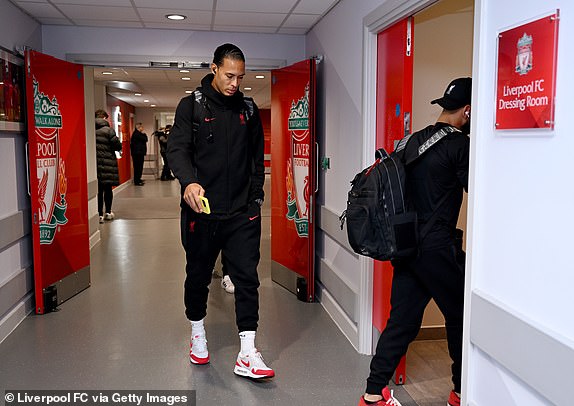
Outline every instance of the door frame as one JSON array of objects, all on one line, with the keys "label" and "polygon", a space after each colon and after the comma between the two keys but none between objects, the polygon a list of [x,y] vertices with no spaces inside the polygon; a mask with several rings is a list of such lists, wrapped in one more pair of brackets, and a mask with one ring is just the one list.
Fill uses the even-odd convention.
[{"label": "door frame", "polygon": [[[439,0],[389,0],[367,15],[363,20],[363,65],[362,80],[363,146],[361,167],[366,167],[372,163],[373,152],[376,147],[376,91],[377,71],[377,35],[384,30],[400,20],[412,15],[438,1]],[[358,348],[360,353],[367,354],[373,354],[375,350],[377,333],[373,326],[372,320],[373,314],[373,294],[372,290],[373,282],[373,260],[367,257],[359,256],[360,277],[359,286],[359,311]]]}]

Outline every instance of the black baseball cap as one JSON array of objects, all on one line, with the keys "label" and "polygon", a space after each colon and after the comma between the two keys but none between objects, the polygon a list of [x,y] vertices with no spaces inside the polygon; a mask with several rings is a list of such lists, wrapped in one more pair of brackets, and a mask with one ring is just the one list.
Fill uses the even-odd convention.
[{"label": "black baseball cap", "polygon": [[464,78],[459,78],[455,79],[449,84],[444,93],[443,97],[431,101],[431,104],[438,104],[446,110],[455,110],[471,104],[472,79],[469,77]]}]

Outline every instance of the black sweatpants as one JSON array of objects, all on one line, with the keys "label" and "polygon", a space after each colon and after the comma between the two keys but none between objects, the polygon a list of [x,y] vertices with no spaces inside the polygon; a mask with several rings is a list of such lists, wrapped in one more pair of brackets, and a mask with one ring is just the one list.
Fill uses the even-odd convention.
[{"label": "black sweatpants", "polygon": [[250,209],[229,219],[223,220],[213,220],[205,219],[206,216],[197,216],[188,210],[182,210],[181,224],[182,228],[182,242],[186,252],[186,277],[184,287],[184,294],[185,312],[188,319],[194,321],[202,320],[207,315],[207,302],[212,273],[217,258],[221,250],[225,261],[225,266],[235,286],[235,300],[236,322],[239,332],[257,330],[259,317],[258,313],[259,307],[258,292],[259,282],[257,268],[260,258],[261,218],[259,206],[253,203]]},{"label": "black sweatpants", "polygon": [[432,297],[434,299],[445,318],[449,354],[452,360],[452,378],[455,392],[460,392],[461,386],[462,340],[464,291],[464,258],[458,255],[454,246],[450,246],[421,252],[416,259],[408,261],[404,260],[393,262],[394,270],[391,293],[391,313],[386,327],[380,337],[376,349],[376,353],[372,359],[366,392],[370,394],[380,394],[382,389],[387,385],[410,343],[416,338],[422,322],[424,310]]},{"label": "black sweatpants", "polygon": [[140,183],[142,180],[142,178],[144,162],[145,155],[137,154],[136,155],[132,154],[133,165],[134,171],[134,183]]},{"label": "black sweatpants", "polygon": [[104,203],[105,205],[105,213],[111,213],[112,207],[113,197],[112,184],[104,184],[98,181],[98,191],[97,200],[99,216],[103,216],[104,212]]},{"label": "black sweatpants", "polygon": [[167,154],[165,150],[161,150],[160,153],[162,157],[163,161],[163,166],[160,179],[164,180],[168,180],[172,178],[172,175],[168,160]]}]

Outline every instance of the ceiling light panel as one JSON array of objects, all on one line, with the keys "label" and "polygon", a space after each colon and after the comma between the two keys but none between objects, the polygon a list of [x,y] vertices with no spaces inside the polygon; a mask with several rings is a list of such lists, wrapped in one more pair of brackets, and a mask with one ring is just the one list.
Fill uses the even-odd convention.
[{"label": "ceiling light panel", "polygon": [[128,22],[133,21],[140,22],[139,17],[137,16],[133,7],[86,6],[74,4],[72,5],[64,4],[58,6],[65,15],[72,19],[97,19],[115,21],[123,21]]},{"label": "ceiling light panel", "polygon": [[[210,11],[188,10],[147,8],[139,8],[138,11],[141,17],[146,23],[151,22],[157,23],[180,24],[188,24],[190,23],[205,24],[211,21],[212,12]],[[180,14],[186,16],[186,19],[182,20],[170,20],[165,17],[170,14]]]},{"label": "ceiling light panel", "polygon": [[296,7],[293,11],[293,13],[312,14],[317,14],[322,15],[332,8],[335,5],[340,1],[338,0],[300,0]]},{"label": "ceiling light panel", "polygon": [[258,0],[243,0],[239,3],[242,5],[238,7],[238,0],[217,0],[217,14],[220,11],[227,11],[241,9],[242,11],[249,12],[276,13],[288,13],[293,7],[298,0],[284,0],[280,1]]},{"label": "ceiling light panel", "polygon": [[237,12],[216,12],[214,24],[219,25],[244,26],[259,27],[276,27],[280,25],[285,18],[286,14],[270,13]]},{"label": "ceiling light panel", "polygon": [[60,11],[51,5],[47,3],[37,3],[25,2],[21,2],[17,5],[27,12],[39,18],[65,18]]},{"label": "ceiling light panel", "polygon": [[188,14],[183,11],[188,10],[211,11],[213,8],[213,0],[171,0],[167,1],[149,0],[134,0],[136,7],[143,8],[164,8],[167,4],[172,11],[185,14]]},{"label": "ceiling light panel", "polygon": [[319,19],[320,15],[313,15],[291,14],[282,26],[282,28],[306,28],[311,26]]}]

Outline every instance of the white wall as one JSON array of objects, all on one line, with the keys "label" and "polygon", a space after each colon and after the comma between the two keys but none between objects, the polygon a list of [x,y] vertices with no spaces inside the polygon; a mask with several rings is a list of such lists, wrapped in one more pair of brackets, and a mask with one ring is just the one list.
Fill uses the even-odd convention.
[{"label": "white wall", "polygon": [[[318,292],[323,305],[356,348],[361,348],[359,333],[362,327],[370,328],[370,317],[361,312],[361,274],[358,256],[348,249],[346,234],[339,229],[337,218],[345,208],[350,181],[362,167],[363,141],[362,114],[363,18],[380,4],[380,0],[357,1],[341,0],[308,34],[306,40],[306,51],[308,57],[320,54],[325,57],[318,67],[317,135],[320,145],[320,157],[330,157],[330,169],[320,172],[318,202],[321,206],[316,248],[319,287]],[[370,346],[360,350],[370,353]]]},{"label": "white wall", "polygon": [[26,46],[39,51],[42,51],[42,36],[40,24],[39,24],[7,0],[0,0],[0,45],[11,52],[17,47]]},{"label": "white wall", "polygon": [[[468,269],[465,337],[466,363],[465,367],[466,403],[476,405],[508,404],[527,405],[552,404],[571,405],[572,363],[574,359],[573,284],[572,242],[574,189],[571,185],[570,176],[574,171],[574,161],[570,153],[574,148],[571,120],[573,107],[574,79],[571,73],[574,60],[572,41],[574,37],[574,3],[565,0],[548,2],[532,0],[476,0],[477,12],[474,61],[473,132],[471,139],[471,171],[475,178],[471,182],[469,214]],[[555,131],[519,131],[511,136],[494,130],[495,105],[496,41],[498,32],[550,11],[560,8],[560,17],[555,126]],[[540,63],[533,54],[534,63]]]},{"label": "white wall", "polygon": [[[33,309],[32,244],[30,230],[30,200],[27,193],[25,146],[27,135],[25,125],[21,126],[21,131],[7,131],[4,123],[0,122],[0,190],[0,281],[0,343]],[[15,47],[28,46],[39,50],[41,46],[41,33],[39,25],[6,0],[0,0],[0,46],[11,52]]]}]

